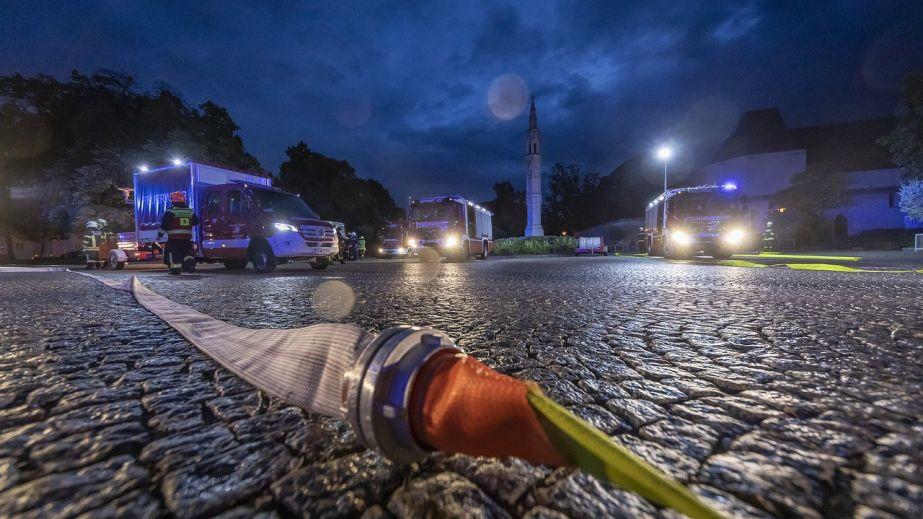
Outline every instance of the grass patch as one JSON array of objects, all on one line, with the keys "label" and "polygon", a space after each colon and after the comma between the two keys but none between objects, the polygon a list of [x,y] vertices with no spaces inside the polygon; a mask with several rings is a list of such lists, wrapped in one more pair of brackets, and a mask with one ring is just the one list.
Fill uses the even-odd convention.
[{"label": "grass patch", "polygon": [[719,260],[717,263],[724,266],[740,267],[749,268],[764,268],[768,265],[742,260]]},{"label": "grass patch", "polygon": [[734,254],[734,257],[745,258],[752,258],[756,259],[761,258],[767,258],[815,260],[842,261],[855,262],[861,260],[861,257],[851,256],[809,255],[811,254],[791,254],[771,252],[766,252],[759,254]]},{"label": "grass patch", "polygon": [[549,237],[509,238],[495,240],[493,254],[498,255],[532,255],[555,254],[573,254],[577,246],[577,239],[569,236],[551,236]]},{"label": "grass patch", "polygon": [[870,271],[842,265],[814,263],[787,263],[782,265],[791,269],[796,270],[826,271],[845,272],[870,272]]}]

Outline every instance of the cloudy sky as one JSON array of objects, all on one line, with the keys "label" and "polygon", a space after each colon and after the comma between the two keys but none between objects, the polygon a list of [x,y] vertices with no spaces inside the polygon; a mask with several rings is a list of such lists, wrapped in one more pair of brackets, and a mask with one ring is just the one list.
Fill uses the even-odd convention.
[{"label": "cloudy sky", "polygon": [[194,105],[210,99],[230,109],[248,148],[269,170],[276,170],[288,146],[302,139],[319,152],[352,162],[362,175],[383,181],[399,202],[409,194],[456,192],[481,199],[489,199],[493,182],[511,178],[522,185],[527,95],[536,95],[546,166],[556,161],[581,163],[604,174],[631,156],[670,140],[684,150],[676,160],[687,165],[703,158],[732,129],[742,110],[778,106],[789,125],[804,125],[882,116],[894,110],[902,77],[910,70],[923,70],[923,1],[782,1],[500,2],[387,2],[131,1],[67,1],[55,2],[0,0],[0,73],[65,75],[71,70],[113,69],[136,75],[144,89],[165,81]]}]

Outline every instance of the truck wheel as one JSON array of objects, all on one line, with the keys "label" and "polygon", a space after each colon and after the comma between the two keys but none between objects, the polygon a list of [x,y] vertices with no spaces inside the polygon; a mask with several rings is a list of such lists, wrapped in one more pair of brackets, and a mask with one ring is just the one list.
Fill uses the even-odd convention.
[{"label": "truck wheel", "polygon": [[271,273],[276,269],[277,263],[275,256],[267,244],[259,244],[252,249],[250,255],[255,270],[262,273]]},{"label": "truck wheel", "polygon": [[198,264],[194,258],[185,258],[182,263],[182,268],[183,272],[190,273],[194,273]]},{"label": "truck wheel", "polygon": [[227,270],[242,270],[246,268],[247,264],[247,260],[237,259],[232,259],[228,260],[224,260],[222,263]]},{"label": "truck wheel", "polygon": [[325,269],[329,266],[329,262],[328,258],[317,258],[317,259],[309,263],[312,269],[321,270]]},{"label": "truck wheel", "polygon": [[125,266],[125,261],[119,261],[118,257],[114,252],[109,255],[108,267],[114,270],[123,270]]},{"label": "truck wheel", "polygon": [[710,255],[717,260],[723,260],[730,259],[732,255],[732,252],[728,251],[721,250],[711,251]]}]

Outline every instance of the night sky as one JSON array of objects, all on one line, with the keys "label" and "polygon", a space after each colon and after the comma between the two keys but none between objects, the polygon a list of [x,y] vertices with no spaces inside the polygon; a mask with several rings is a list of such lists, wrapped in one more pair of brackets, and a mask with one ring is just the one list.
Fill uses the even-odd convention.
[{"label": "night sky", "polygon": [[409,194],[457,193],[489,200],[494,181],[512,179],[523,189],[527,95],[536,95],[546,170],[555,161],[580,163],[605,174],[631,156],[670,139],[681,148],[677,166],[701,160],[732,130],[742,110],[778,106],[789,125],[806,125],[889,115],[895,109],[902,77],[910,70],[923,70],[923,2],[861,1],[723,2],[630,2],[406,3],[211,1],[180,2],[78,1],[51,2],[0,0],[0,73],[49,74],[62,78],[75,68],[87,73],[103,67],[134,74],[146,90],[160,80],[179,90],[192,105],[210,99],[230,109],[248,148],[268,170],[276,171],[287,146],[304,139],[315,151],[352,162],[360,175],[380,179],[400,203]]}]

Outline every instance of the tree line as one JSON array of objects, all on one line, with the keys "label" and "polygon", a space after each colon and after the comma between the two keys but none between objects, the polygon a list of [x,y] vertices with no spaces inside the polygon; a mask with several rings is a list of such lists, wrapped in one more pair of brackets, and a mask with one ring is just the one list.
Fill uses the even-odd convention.
[{"label": "tree line", "polygon": [[[121,188],[132,187],[132,174],[142,163],[165,164],[172,156],[273,177],[245,148],[237,125],[225,108],[211,101],[190,107],[177,91],[165,84],[157,84],[152,91],[141,91],[132,75],[103,70],[88,75],[75,71],[64,81],[43,74],[28,78],[18,74],[0,76],[0,231],[34,239],[59,238],[81,231],[87,219],[105,217],[116,230],[132,230],[132,212]],[[402,213],[386,188],[377,181],[360,178],[348,162],[336,160],[310,150],[303,141],[286,149],[288,160],[282,164],[275,184],[302,195],[322,217],[337,219],[369,236],[379,227]]]}]

